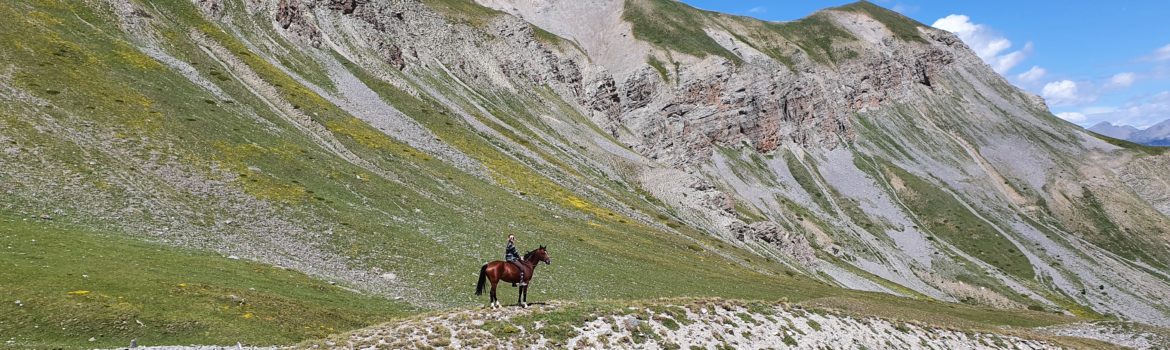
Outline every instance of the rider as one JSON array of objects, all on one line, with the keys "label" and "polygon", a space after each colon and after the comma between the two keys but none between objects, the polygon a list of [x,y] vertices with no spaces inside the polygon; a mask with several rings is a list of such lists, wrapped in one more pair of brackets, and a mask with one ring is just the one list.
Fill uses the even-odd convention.
[{"label": "rider", "polygon": [[[522,263],[524,259],[518,252],[515,246],[515,238],[514,234],[509,234],[507,244],[505,250],[505,259],[506,261],[514,264],[518,269],[520,274],[519,285],[522,286],[526,286],[525,277],[525,269]],[[515,282],[512,286],[516,286]]]}]

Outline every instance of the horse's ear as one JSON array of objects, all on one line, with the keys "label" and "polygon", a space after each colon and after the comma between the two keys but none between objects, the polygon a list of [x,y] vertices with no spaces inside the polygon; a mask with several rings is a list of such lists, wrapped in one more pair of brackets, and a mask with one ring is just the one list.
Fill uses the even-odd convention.
[{"label": "horse's ear", "polygon": [[539,248],[542,250],[546,250],[546,247],[543,245],[542,244]]}]

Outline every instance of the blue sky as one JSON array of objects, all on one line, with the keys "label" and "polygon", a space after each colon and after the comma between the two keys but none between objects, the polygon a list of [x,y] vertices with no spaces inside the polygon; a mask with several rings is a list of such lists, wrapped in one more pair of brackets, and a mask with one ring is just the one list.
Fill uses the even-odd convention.
[{"label": "blue sky", "polygon": [[[900,12],[923,23],[955,32],[987,62],[1016,85],[1044,97],[1055,114],[1070,121],[1087,127],[1102,121],[1142,128],[1170,118],[1170,0],[1058,1],[1000,0],[962,1],[873,0],[875,4]],[[755,17],[766,20],[783,21],[798,19],[822,8],[845,4],[852,1],[828,0],[753,0],[731,1],[707,0],[681,0],[698,8]]]}]

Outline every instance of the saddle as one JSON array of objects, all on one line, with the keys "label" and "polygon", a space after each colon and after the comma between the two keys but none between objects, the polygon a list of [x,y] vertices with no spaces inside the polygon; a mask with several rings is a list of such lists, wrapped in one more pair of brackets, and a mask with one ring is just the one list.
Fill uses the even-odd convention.
[{"label": "saddle", "polygon": [[[525,283],[524,279],[531,276],[531,272],[530,269],[526,268],[523,263],[519,260],[513,260],[507,262],[509,263],[518,269],[520,273],[521,283]],[[513,282],[512,285],[513,287],[517,286],[517,283]]]}]

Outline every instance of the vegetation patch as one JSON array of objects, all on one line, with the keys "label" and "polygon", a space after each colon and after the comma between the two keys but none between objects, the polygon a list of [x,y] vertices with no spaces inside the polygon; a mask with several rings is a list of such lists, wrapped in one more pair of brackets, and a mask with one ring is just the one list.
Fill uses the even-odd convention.
[{"label": "vegetation patch", "polygon": [[481,28],[485,27],[490,20],[504,13],[494,9],[483,6],[472,0],[424,0],[423,3],[432,9],[442,14],[451,20],[468,24],[475,27]]},{"label": "vegetation patch", "polygon": [[1006,238],[1002,236],[987,222],[980,218],[950,194],[931,183],[893,165],[883,163],[882,170],[888,178],[901,183],[902,187],[894,186],[902,201],[916,214],[919,221],[930,233],[941,237],[965,252],[1010,274],[1024,280],[1032,280],[1035,275],[1027,258]]},{"label": "vegetation patch", "polygon": [[[839,51],[834,48],[835,43],[855,41],[855,37],[844,29],[837,26],[825,14],[815,14],[808,17],[790,22],[775,23],[769,22],[765,23],[766,28],[783,37],[797,46],[814,61],[823,64],[835,63],[841,60],[855,57],[856,52],[844,50]],[[782,62],[786,60],[779,48],[771,48],[763,51]]]},{"label": "vegetation patch", "polygon": [[647,64],[654,68],[659,75],[663,82],[670,83],[671,81],[671,76],[669,70],[664,66],[663,62],[659,61],[657,58],[652,55],[647,57]]},{"label": "vegetation patch", "polygon": [[0,307],[0,332],[21,348],[125,347],[134,338],[142,345],[165,345],[198,343],[229,344],[237,341],[255,345],[286,344],[379,323],[417,311],[401,303],[380,297],[359,294],[291,270],[199,252],[174,249],[123,237],[119,235],[36,221],[25,221],[9,216],[0,216],[0,245],[7,247],[0,257],[0,294],[6,297]]},{"label": "vegetation patch", "polygon": [[672,0],[626,0],[622,18],[632,24],[632,31],[636,38],[654,45],[698,57],[713,55],[723,57],[733,62],[741,62],[740,58],[720,45],[704,31],[709,13]]},{"label": "vegetation patch", "polygon": [[798,160],[795,155],[788,151],[784,152],[785,161],[792,176],[801,187],[825,213],[830,213],[834,212],[833,207],[830,203],[824,192],[816,181],[816,177]]}]

